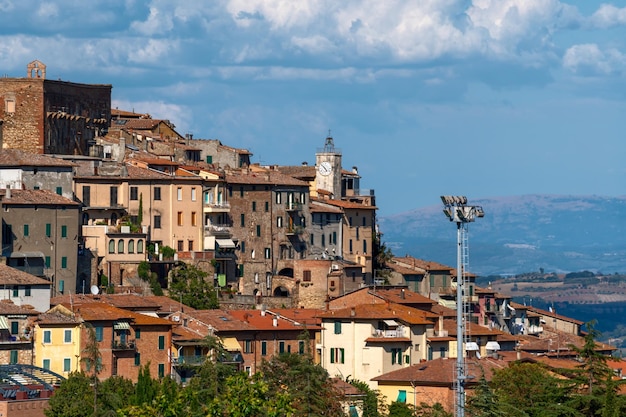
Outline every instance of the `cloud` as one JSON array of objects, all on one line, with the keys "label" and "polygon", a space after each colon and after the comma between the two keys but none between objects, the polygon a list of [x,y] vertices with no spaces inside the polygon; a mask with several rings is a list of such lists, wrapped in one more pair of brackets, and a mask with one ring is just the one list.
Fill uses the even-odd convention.
[{"label": "cloud", "polygon": [[598,10],[590,17],[588,21],[591,27],[605,29],[613,27],[626,25],[626,8],[619,8],[609,4],[602,4]]},{"label": "cloud", "polygon": [[563,57],[563,66],[570,71],[582,75],[588,75],[592,76],[601,75],[609,75],[623,72],[626,64],[626,56],[614,48],[608,49],[603,51],[597,44],[579,44],[568,48]]}]

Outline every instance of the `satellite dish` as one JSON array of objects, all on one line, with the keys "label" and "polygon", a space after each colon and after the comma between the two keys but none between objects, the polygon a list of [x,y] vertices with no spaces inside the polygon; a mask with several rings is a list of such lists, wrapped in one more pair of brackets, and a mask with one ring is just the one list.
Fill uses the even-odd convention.
[{"label": "satellite dish", "polygon": [[97,285],[92,285],[90,289],[90,290],[93,295],[97,295],[99,293],[99,289]]}]

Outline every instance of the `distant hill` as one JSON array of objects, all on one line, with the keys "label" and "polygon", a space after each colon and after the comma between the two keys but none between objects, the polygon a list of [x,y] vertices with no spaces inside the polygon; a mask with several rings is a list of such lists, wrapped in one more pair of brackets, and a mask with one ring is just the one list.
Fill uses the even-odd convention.
[{"label": "distant hill", "polygon": [[[605,273],[626,272],[626,196],[618,197],[546,195],[526,195],[520,196],[470,200],[469,204],[482,206],[486,215],[469,225],[470,270],[478,275],[515,274],[542,269],[554,272],[566,272],[586,270]],[[456,267],[456,226],[444,216],[441,204],[413,210],[379,219],[380,230],[383,234],[382,241],[397,255],[402,256],[406,254]]]}]

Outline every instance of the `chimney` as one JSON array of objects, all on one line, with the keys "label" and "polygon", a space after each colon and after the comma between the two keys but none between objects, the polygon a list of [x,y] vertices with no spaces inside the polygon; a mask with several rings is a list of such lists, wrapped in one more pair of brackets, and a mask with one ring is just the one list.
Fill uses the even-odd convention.
[{"label": "chimney", "polygon": [[11,197],[11,190],[10,186],[7,186],[6,188],[5,199],[10,199]]},{"label": "chimney", "polygon": [[405,299],[405,289],[401,289],[401,295],[400,293],[401,299]]},{"label": "chimney", "polygon": [[273,327],[277,327],[278,325],[278,318],[276,317],[274,317],[272,323]]},{"label": "chimney", "polygon": [[353,317],[357,316],[356,315],[356,311],[355,307],[352,307],[350,312],[350,316]]},{"label": "chimney", "polygon": [[438,324],[438,332],[440,336],[443,332],[443,314],[441,313],[439,317]]}]

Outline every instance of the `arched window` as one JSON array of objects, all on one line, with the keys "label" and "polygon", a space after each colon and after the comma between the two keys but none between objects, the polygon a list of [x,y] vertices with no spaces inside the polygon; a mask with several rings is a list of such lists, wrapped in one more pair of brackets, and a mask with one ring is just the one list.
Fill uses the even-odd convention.
[{"label": "arched window", "polygon": [[113,239],[112,238],[109,242],[109,245],[108,252],[111,254],[115,253],[115,243]]},{"label": "arched window", "polygon": [[134,240],[132,239],[130,239],[128,243],[128,253],[130,254],[134,253]]},{"label": "arched window", "polygon": [[124,253],[124,240],[122,239],[121,238],[118,242],[118,253]]},{"label": "arched window", "polygon": [[143,240],[139,239],[137,242],[137,253],[143,253],[144,251],[143,244]]}]

